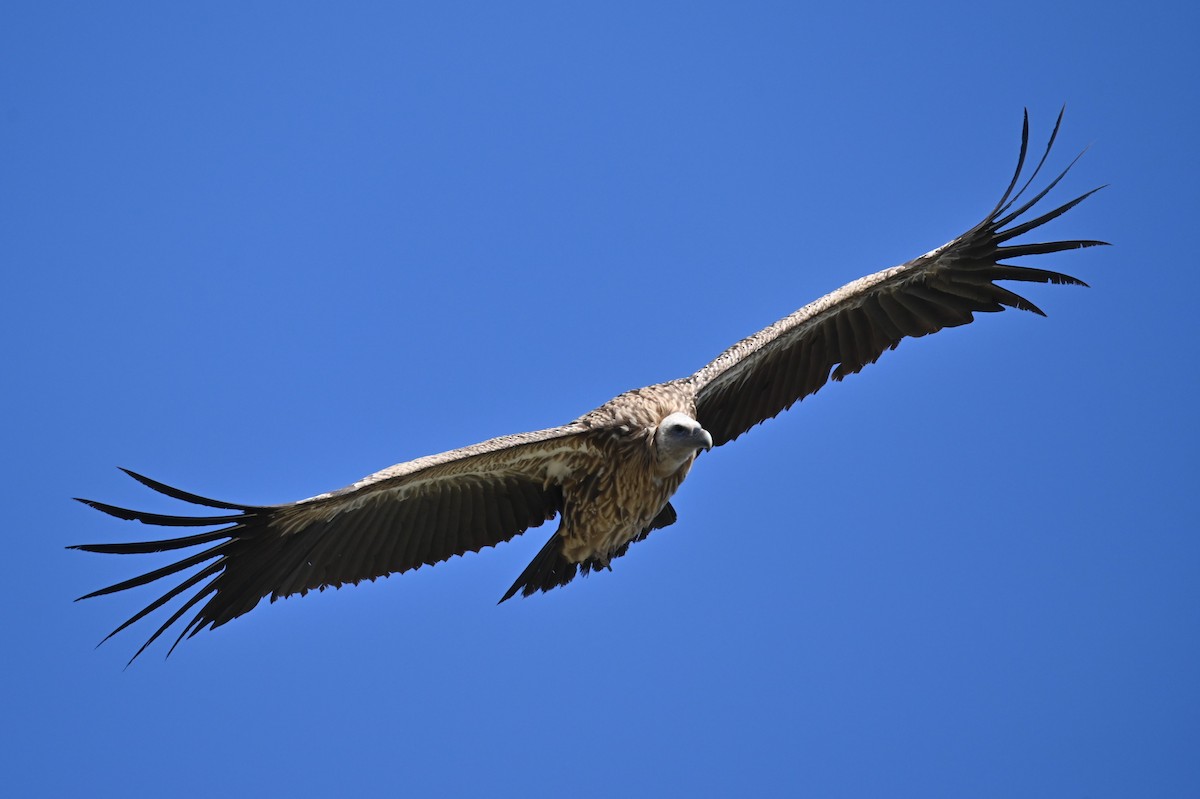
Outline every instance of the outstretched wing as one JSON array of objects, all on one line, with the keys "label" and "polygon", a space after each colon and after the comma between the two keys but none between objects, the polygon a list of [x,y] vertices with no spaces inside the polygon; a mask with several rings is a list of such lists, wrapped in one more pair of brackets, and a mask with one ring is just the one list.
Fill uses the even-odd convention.
[{"label": "outstretched wing", "polygon": [[84,599],[145,585],[197,566],[203,566],[115,629],[108,638],[203,582],[134,655],[134,659],[196,604],[207,599],[180,633],[174,644],[206,628],[215,628],[253,609],[263,597],[279,598],[415,569],[503,542],[553,517],[562,507],[561,491],[555,479],[597,454],[584,427],[573,425],[504,437],[391,467],[343,489],[287,505],[253,506],[217,501],[186,492],[132,472],[126,472],[146,486],[172,498],[231,513],[196,516],[174,516],[131,510],[89,500],[79,501],[113,516],[164,527],[222,526],[218,529],[174,538],[129,543],[80,545],[72,548],[101,553],[139,554],[197,547],[205,548],[166,566],[91,593]]},{"label": "outstretched wing", "polygon": [[1075,160],[1031,199],[1016,205],[1043,166],[1057,136],[1062,117],[1061,111],[1042,157],[1025,183],[1014,193],[1024,168],[1028,145],[1029,126],[1026,112],[1017,169],[1001,200],[981,222],[954,240],[905,264],[861,278],[808,305],[754,335],[739,341],[689,378],[696,392],[697,418],[718,445],[731,441],[753,426],[776,415],[833,380],[857,372],[908,337],[917,337],[971,322],[975,312],[997,312],[1009,307],[1045,315],[1035,304],[994,282],[1000,280],[1085,285],[1081,280],[1056,272],[1004,263],[1005,259],[1106,244],[1095,240],[1068,240],[1012,244],[1008,242],[1062,215],[1099,189],[1095,189],[1029,220],[1020,221],[1065,176]]}]

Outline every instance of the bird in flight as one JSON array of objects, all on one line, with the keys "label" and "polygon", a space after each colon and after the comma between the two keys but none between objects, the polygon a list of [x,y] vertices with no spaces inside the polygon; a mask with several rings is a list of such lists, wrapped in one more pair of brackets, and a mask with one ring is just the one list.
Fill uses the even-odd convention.
[{"label": "bird in flight", "polygon": [[218,528],[150,541],[72,546],[97,553],[138,554],[201,548],[175,562],[80,597],[84,599],[139,587],[200,567],[112,631],[105,640],[184,594],[186,599],[134,654],[132,660],[199,603],[199,609],[182,627],[168,655],[182,639],[222,625],[252,610],[260,602],[400,573],[496,545],[558,516],[558,528],[499,601],[567,585],[577,575],[608,568],[635,543],[678,519],[670,501],[700,453],[727,443],[824,386],[861,370],[904,340],[972,322],[974,313],[1015,308],[1044,315],[1036,305],[996,281],[1087,285],[1063,273],[1009,263],[1010,259],[1106,244],[1082,239],[1018,243],[1013,240],[1057,218],[1098,190],[1093,190],[1038,215],[1028,213],[1062,180],[1079,156],[1037,193],[1023,200],[1050,153],[1063,119],[1060,112],[1042,157],[1019,189],[1028,151],[1029,125],[1026,112],[1016,170],[1000,201],[981,222],[948,243],[903,264],[857,279],[736,343],[690,376],[625,392],[566,425],[507,436],[394,465],[340,489],[288,504],[248,505],[209,499],[125,470],[134,480],[168,497],[214,511],[206,515],[168,515],[127,509],[92,500],[78,500],[109,515],[161,528]]}]

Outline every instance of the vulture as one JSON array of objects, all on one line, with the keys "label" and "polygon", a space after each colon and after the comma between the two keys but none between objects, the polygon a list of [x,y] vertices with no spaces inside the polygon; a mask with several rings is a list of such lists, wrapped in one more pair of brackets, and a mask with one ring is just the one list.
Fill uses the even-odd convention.
[{"label": "vulture", "polygon": [[123,591],[181,575],[181,579],[110,633],[104,641],[184,594],[185,600],[132,656],[131,661],[198,604],[168,651],[200,631],[218,627],[250,611],[265,597],[276,599],[408,571],[494,546],[557,517],[559,526],[499,601],[565,586],[578,575],[608,568],[635,543],[678,519],[671,500],[700,453],[729,442],[824,386],[863,369],[904,340],[972,322],[974,313],[1014,308],[1044,315],[1038,307],[998,281],[1087,285],[1060,272],[1010,263],[1014,259],[1106,244],[1095,240],[1015,241],[1075,207],[1099,188],[1045,211],[1032,212],[1081,156],[1034,194],[1030,187],[1050,154],[1064,115],[1059,114],[1042,157],[1024,182],[1030,123],[1026,111],[1016,169],[999,202],[983,220],[948,243],[903,264],[857,279],[736,343],[688,377],[625,392],[566,425],[505,436],[391,466],[343,488],[288,504],[250,505],[210,499],[126,470],[131,478],[166,496],[207,510],[184,516],[145,512],[84,499],[78,501],[112,516],[162,528],[217,528],[147,541],[77,545],[72,549],[127,555],[198,549],[169,564],[85,595],[82,599]]}]

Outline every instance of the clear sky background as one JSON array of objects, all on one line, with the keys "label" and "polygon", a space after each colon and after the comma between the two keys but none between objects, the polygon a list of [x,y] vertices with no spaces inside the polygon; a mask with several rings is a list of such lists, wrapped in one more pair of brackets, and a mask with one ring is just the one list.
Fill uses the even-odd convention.
[{"label": "clear sky background", "polygon": [[[0,771],[18,796],[447,795],[945,797],[1197,797],[1200,792],[1200,527],[1197,523],[1197,354],[1198,11],[1187,3],[1032,3],[994,4],[606,3],[266,4],[8,4],[0,19],[0,236],[3,270],[5,548]],[[1016,159],[1023,106],[1037,147],[1067,103],[1055,166],[1091,147],[1053,199],[1112,185],[1051,227],[1047,236],[1108,239],[1117,246],[1039,259],[1093,286],[1027,288],[1050,317],[1009,312],[914,342],[700,460],[674,501],[681,518],[603,573],[536,599],[494,604],[553,528],[421,572],[271,605],[184,644],[164,663],[162,646],[122,669],[154,625],[144,623],[93,650],[100,638],[156,593],[70,601],[160,562],[66,551],[66,544],[131,539],[154,532],[72,503],[72,495],[167,512],[180,509],[117,472],[118,464],[205,495],[249,503],[283,502],[330,490],[398,461],[569,420],[627,389],[689,374],[728,345],[845,282],[932,249],[975,223],[1000,196]]]}]

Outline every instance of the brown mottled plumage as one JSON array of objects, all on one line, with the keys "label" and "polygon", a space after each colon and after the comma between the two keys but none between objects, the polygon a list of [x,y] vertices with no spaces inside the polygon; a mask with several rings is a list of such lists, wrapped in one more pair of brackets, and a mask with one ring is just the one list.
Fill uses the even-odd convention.
[{"label": "brown mottled plumage", "polygon": [[77,546],[91,552],[135,554],[199,547],[203,549],[169,565],[86,595],[92,597],[144,585],[195,566],[199,569],[115,629],[110,636],[200,585],[135,654],[134,658],[193,607],[206,599],[175,640],[225,623],[251,610],[258,602],[403,572],[495,545],[559,515],[559,528],[501,600],[558,587],[625,554],[630,544],[677,520],[670,501],[700,451],[724,444],[833,381],[858,371],[906,339],[971,322],[975,312],[994,312],[1010,307],[1042,313],[1034,304],[994,282],[1000,280],[1085,285],[1066,274],[1004,263],[1005,258],[1039,255],[1104,243],[1088,239],[1015,244],[1008,242],[1062,215],[1094,192],[1087,193],[1028,221],[1017,222],[1063,178],[1070,165],[1033,198],[1015,206],[1047,158],[1061,124],[1061,112],[1043,156],[1024,185],[1014,192],[1024,167],[1029,136],[1026,116],[1016,172],[999,203],[983,221],[949,243],[911,261],[852,282],[737,343],[690,377],[629,391],[562,427],[507,436],[393,466],[342,489],[285,505],[250,506],[212,500],[127,472],[141,483],[170,497],[228,513],[205,516],[175,516],[134,511],[88,500],[84,503],[117,517],[165,527],[219,527],[192,535],[142,542]]}]

